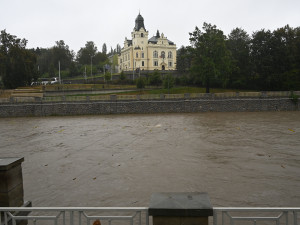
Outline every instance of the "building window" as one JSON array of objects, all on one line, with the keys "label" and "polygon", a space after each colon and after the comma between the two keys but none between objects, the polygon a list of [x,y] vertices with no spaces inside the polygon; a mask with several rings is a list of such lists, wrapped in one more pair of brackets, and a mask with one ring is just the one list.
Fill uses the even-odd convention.
[{"label": "building window", "polygon": [[120,59],[120,63],[122,63],[122,59]]},{"label": "building window", "polygon": [[145,34],[141,33],[141,37],[144,37],[144,35]]},{"label": "building window", "polygon": [[154,62],[154,66],[158,66],[158,61],[155,60]]},{"label": "building window", "polygon": [[153,58],[158,58],[158,53],[159,52],[155,51],[153,53]]},{"label": "building window", "polygon": [[172,67],[172,62],[169,62],[169,67]]},{"label": "building window", "polygon": [[142,58],[144,58],[144,52],[142,52]]},{"label": "building window", "polygon": [[125,55],[125,61],[127,61],[127,55]]},{"label": "building window", "polygon": [[138,58],[138,52],[136,52],[136,58]]},{"label": "building window", "polygon": [[142,61],[142,66],[144,66],[144,61]]},{"label": "building window", "polygon": [[172,52],[170,50],[168,53],[168,58],[172,58]]},{"label": "building window", "polygon": [[165,56],[165,52],[163,50],[161,53],[161,58],[163,58],[164,60]]}]

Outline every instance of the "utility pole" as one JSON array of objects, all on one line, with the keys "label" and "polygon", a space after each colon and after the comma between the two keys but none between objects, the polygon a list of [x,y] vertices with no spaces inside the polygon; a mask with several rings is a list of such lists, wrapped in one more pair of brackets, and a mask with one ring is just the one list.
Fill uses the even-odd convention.
[{"label": "utility pole", "polygon": [[59,66],[59,84],[61,84],[61,80],[60,69],[60,61],[58,62]]},{"label": "utility pole", "polygon": [[93,70],[92,65],[92,60],[93,56],[91,54],[91,76],[94,82],[94,79],[92,73],[92,68]]}]

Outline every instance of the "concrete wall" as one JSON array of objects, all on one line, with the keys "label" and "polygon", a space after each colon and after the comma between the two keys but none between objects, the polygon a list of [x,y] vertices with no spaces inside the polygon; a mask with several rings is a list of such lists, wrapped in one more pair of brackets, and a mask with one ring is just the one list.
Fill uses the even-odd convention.
[{"label": "concrete wall", "polygon": [[121,114],[140,113],[144,114],[149,113],[174,113],[197,112],[222,112],[267,111],[300,111],[300,103],[295,104],[288,98],[254,98],[210,99],[168,99],[146,100],[119,100],[112,98],[108,101],[93,101],[71,102],[53,102],[47,103],[43,102],[29,103],[4,103],[0,104],[0,117],[36,116],[67,115],[86,115],[109,114]]}]

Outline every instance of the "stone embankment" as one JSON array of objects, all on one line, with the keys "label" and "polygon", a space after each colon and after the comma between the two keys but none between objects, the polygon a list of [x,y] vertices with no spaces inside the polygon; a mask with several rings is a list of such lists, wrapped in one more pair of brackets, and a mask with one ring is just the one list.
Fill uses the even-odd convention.
[{"label": "stone embankment", "polygon": [[[291,92],[242,92],[240,93],[195,94],[169,95],[125,95],[121,96],[117,95],[88,96],[70,97],[66,96],[37,98],[11,98],[6,101],[0,102],[0,117],[38,116],[51,116],[56,115],[60,116],[77,115],[119,114],[126,114],[137,113],[141,114],[152,113],[182,113],[205,112],[240,112],[263,111],[300,111],[300,104],[295,99],[291,98]],[[299,95],[300,93],[293,92]]]}]

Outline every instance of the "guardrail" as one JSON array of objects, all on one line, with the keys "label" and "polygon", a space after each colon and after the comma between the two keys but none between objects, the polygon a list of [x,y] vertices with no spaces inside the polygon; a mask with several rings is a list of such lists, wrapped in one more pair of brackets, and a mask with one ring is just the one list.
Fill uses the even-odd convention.
[{"label": "guardrail", "polygon": [[[30,224],[37,225],[42,221],[42,224],[61,225],[80,225],[84,224],[91,225],[95,220],[100,220],[102,225],[122,224],[135,225],[149,225],[149,216],[147,207],[66,207],[16,207],[0,208],[1,215],[0,220],[0,225],[16,225],[27,220]],[[257,225],[257,224],[298,225],[299,221],[300,207],[287,207],[283,208],[267,207],[213,207],[213,225],[220,225],[250,224]],[[27,213],[31,213],[25,216],[21,214]]]},{"label": "guardrail", "polygon": [[240,224],[251,224],[256,225],[257,223],[262,224],[273,224],[280,225],[282,224],[287,225],[291,224],[292,225],[298,225],[298,216],[300,211],[300,207],[294,208],[268,208],[262,207],[264,208],[234,207],[229,208],[223,207],[213,207],[214,214],[213,219],[213,225],[223,225],[227,224],[231,225]]},{"label": "guardrail", "polygon": [[[214,93],[197,93],[175,94],[159,94],[137,95],[97,95],[71,96],[51,96],[40,98],[42,97],[32,97],[28,96],[18,97],[11,96],[10,98],[0,98],[0,103],[19,103],[42,102],[65,102],[88,101],[111,101],[134,100],[153,100],[162,99],[166,100],[187,99],[185,100],[192,99],[231,99],[254,98],[291,98],[291,91],[280,91],[276,92],[272,91],[273,92],[236,92]],[[300,96],[300,91],[294,91],[294,95]]]},{"label": "guardrail", "polygon": [[106,225],[119,224],[120,220],[122,224],[135,225],[149,225],[148,208],[144,207],[76,207],[16,207],[12,208],[0,208],[1,215],[0,218],[0,225],[15,225],[24,223],[24,221],[34,225],[40,224],[63,225],[80,225],[85,224],[90,225],[94,223],[94,221],[99,220],[101,221],[101,225]]}]

